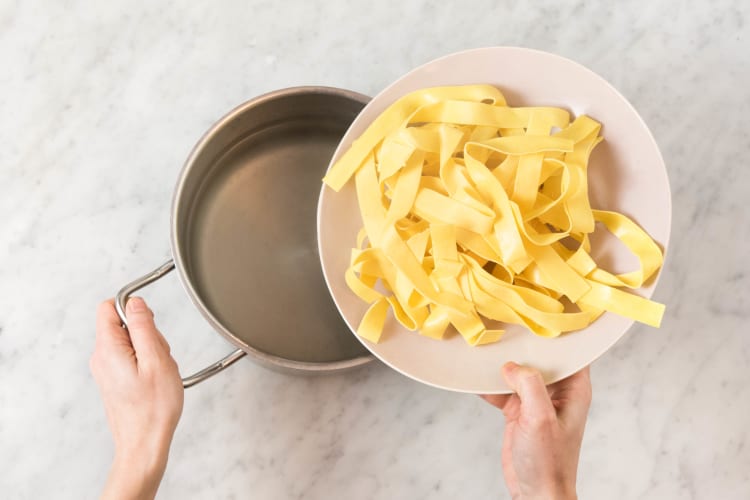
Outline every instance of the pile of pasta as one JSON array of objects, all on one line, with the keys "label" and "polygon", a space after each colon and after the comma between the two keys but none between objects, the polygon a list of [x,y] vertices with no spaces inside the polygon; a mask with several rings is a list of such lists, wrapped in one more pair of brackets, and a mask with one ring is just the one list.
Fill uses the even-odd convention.
[{"label": "pile of pasta", "polygon": [[[552,337],[585,327],[607,310],[658,328],[665,306],[622,290],[639,288],[662,266],[661,248],[638,225],[620,213],[591,209],[588,196],[587,167],[591,151],[601,140],[599,123],[584,114],[574,119],[563,109],[551,107],[509,107],[499,89],[487,84],[423,89],[404,96],[384,111],[330,169],[323,181],[337,192],[353,177],[363,223],[344,279],[355,295],[370,304],[359,325],[358,335],[374,343],[380,340],[389,309],[405,328],[440,340],[451,324],[471,346],[497,342],[505,330],[486,327],[486,321],[523,325],[536,335]],[[616,275],[598,267],[591,256],[589,237],[598,221],[623,242],[640,262],[638,270]]]}]

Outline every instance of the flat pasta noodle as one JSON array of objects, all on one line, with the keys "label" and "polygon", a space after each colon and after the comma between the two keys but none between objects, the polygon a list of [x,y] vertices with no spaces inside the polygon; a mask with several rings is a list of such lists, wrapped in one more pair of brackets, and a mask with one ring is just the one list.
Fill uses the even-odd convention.
[{"label": "flat pasta noodle", "polygon": [[[363,224],[344,277],[348,287],[369,305],[356,333],[371,342],[380,342],[389,309],[400,324],[429,338],[442,339],[451,325],[471,347],[500,341],[504,331],[486,327],[485,320],[522,325],[538,336],[551,337],[586,327],[606,310],[658,328],[666,307],[620,288],[638,289],[662,267],[662,249],[634,222],[620,213],[591,209],[588,196],[587,170],[590,153],[601,140],[599,123],[584,114],[574,119],[563,109],[551,107],[509,107],[500,91],[487,84],[423,89],[404,96],[384,111],[330,169],[323,181],[337,191],[354,178]],[[614,274],[598,267],[591,255],[589,236],[598,221],[635,255],[640,266],[631,272]],[[561,243],[566,239],[577,242],[577,248],[570,249]]]}]

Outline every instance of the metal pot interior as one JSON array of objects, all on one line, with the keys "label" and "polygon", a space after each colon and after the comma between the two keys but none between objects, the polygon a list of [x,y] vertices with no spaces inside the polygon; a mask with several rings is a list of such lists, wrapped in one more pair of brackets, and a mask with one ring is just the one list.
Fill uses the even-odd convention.
[{"label": "metal pot interior", "polygon": [[365,348],[348,330],[328,293],[320,267],[316,241],[316,207],[320,184],[333,152],[345,131],[367,101],[366,97],[351,92],[321,87],[303,87],[267,94],[237,108],[220,121],[201,139],[188,160],[178,182],[172,209],[172,247],[176,266],[190,297],[213,327],[236,345],[266,364],[296,368],[329,369],[361,364],[372,359]]}]

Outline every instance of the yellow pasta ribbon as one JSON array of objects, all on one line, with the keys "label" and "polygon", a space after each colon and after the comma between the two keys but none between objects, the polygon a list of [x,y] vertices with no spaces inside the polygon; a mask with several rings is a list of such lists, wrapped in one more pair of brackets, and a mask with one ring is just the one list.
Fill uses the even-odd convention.
[{"label": "yellow pasta ribbon", "polygon": [[[539,336],[552,337],[586,327],[606,310],[656,327],[660,325],[665,306],[622,290],[639,288],[662,267],[663,252],[642,228],[622,214],[590,208],[586,170],[592,149],[602,140],[599,123],[584,114],[572,121],[568,111],[551,107],[509,107],[499,90],[486,84],[423,89],[402,97],[382,113],[331,168],[323,181],[337,192],[353,177],[363,223],[345,275],[346,284],[360,299],[370,304],[360,323],[357,334],[371,342],[380,341],[389,309],[404,327],[435,339],[442,339],[451,324],[470,346],[500,341],[504,330],[486,327],[485,320],[522,325]],[[619,239],[639,260],[639,269],[617,275],[600,268],[590,255],[589,236],[598,222]]]}]

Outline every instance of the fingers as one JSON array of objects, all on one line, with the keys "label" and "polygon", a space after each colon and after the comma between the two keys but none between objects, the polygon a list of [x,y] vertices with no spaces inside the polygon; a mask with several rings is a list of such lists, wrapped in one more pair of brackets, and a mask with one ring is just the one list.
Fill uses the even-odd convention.
[{"label": "fingers", "polygon": [[142,298],[138,297],[131,297],[126,304],[126,314],[128,322],[128,331],[139,362],[147,362],[152,358],[157,359],[165,356],[169,356],[169,347],[166,341],[156,327],[154,321],[153,313]]},{"label": "fingers", "polygon": [[499,409],[503,410],[506,405],[508,401],[512,396],[512,394],[489,394],[487,395],[480,395],[480,397],[490,404],[498,408]]},{"label": "fingers", "polygon": [[590,371],[590,367],[586,365],[586,367],[569,377],[560,382],[581,393],[582,396],[587,396],[586,398],[590,403],[592,390],[591,386]]},{"label": "fingers", "polygon": [[108,368],[115,366],[125,370],[135,368],[135,353],[127,331],[122,327],[120,319],[116,312],[113,300],[108,300],[100,304],[97,309],[96,320],[96,338],[94,351],[89,362],[90,369],[95,378]]},{"label": "fingers", "polygon": [[505,379],[508,384],[518,395],[521,401],[521,413],[522,417],[532,421],[546,421],[556,419],[556,413],[552,403],[545,384],[540,372],[532,368],[520,365],[511,362],[505,364],[502,371]]},{"label": "fingers", "polygon": [[98,305],[96,317],[96,342],[98,346],[110,346],[114,345],[121,346],[130,346],[131,342],[126,330],[122,326],[121,321],[114,307],[114,301],[110,299]]},{"label": "fingers", "polygon": [[553,398],[559,402],[559,412],[561,417],[565,419],[571,419],[576,421],[586,419],[591,402],[592,396],[592,390],[589,367],[588,366],[578,372],[556,383],[551,386]]}]

